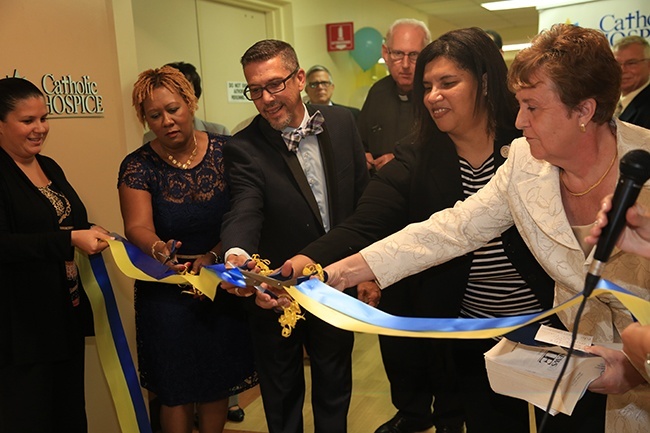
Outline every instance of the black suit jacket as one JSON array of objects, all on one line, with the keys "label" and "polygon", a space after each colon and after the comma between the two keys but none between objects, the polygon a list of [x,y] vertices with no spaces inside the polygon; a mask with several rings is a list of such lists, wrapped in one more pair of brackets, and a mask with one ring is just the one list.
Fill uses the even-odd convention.
[{"label": "black suit jacket", "polygon": [[650,84],[635,97],[621,114],[619,117],[620,120],[640,126],[645,128],[650,129]]},{"label": "black suit jacket", "polygon": [[[6,152],[0,148],[0,245],[0,269],[2,292],[0,304],[0,365],[45,362],[67,359],[70,354],[70,344],[82,332],[79,312],[89,313],[89,306],[83,292],[80,306],[73,310],[66,280],[65,260],[72,260],[71,232],[59,230],[58,218],[52,206],[25,175]],[[70,201],[75,229],[88,229],[89,225],[85,208],[59,166],[50,158],[37,154],[37,160],[50,180],[57,186]]]},{"label": "black suit jacket", "polygon": [[[425,220],[433,213],[452,206],[459,200],[464,199],[457,153],[453,143],[445,133],[438,133],[427,143],[404,144],[396,147],[394,160],[389,163],[372,178],[353,216],[327,234],[300,252],[325,265],[358,251],[371,243],[399,230],[409,223]],[[427,317],[457,317],[467,282],[473,254],[467,254],[403,280],[384,290],[400,290],[408,293],[408,302],[395,305],[392,314]],[[503,242],[508,257],[533,289],[545,308],[551,308],[553,297],[553,282],[534,259],[514,226],[503,234]],[[494,146],[495,165],[503,165],[508,144],[521,133],[514,130],[499,130]]]},{"label": "black suit jacket", "polygon": [[[221,240],[225,251],[232,247],[240,247],[250,253],[259,253],[262,258],[271,260],[271,267],[278,267],[302,248],[325,233],[316,201],[296,155],[287,149],[280,131],[274,130],[264,118],[258,114],[250,125],[230,139],[224,147],[224,158],[226,173],[230,181],[232,198],[230,211],[226,214],[222,225]],[[330,225],[334,227],[352,213],[368,179],[363,148],[352,116],[348,110],[339,107],[306,105],[310,115],[319,109],[324,117],[323,132],[317,136],[324,165],[328,194]]]},{"label": "black suit jacket", "polygon": [[357,122],[360,114],[360,109],[353,107],[343,105],[332,102],[332,105],[335,106],[344,108],[350,111],[352,114],[355,120],[355,122]]}]

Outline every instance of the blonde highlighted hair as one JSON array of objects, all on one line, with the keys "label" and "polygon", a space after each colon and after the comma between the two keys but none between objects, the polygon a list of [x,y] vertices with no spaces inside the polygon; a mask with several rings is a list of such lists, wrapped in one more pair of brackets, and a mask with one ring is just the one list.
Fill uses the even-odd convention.
[{"label": "blonde highlighted hair", "polygon": [[146,123],[143,103],[147,98],[152,99],[153,92],[155,88],[163,87],[172,92],[178,93],[187,104],[191,113],[195,112],[198,106],[196,97],[192,85],[186,78],[184,74],[174,67],[168,66],[164,66],[160,68],[146,70],[140,73],[134,85],[132,95],[132,103],[136,111],[137,117],[143,125]]}]

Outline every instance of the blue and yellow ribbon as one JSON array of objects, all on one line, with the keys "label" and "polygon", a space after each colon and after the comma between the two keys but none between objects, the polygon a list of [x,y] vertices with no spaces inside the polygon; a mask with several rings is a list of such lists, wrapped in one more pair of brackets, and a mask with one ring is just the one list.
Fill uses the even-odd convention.
[{"label": "blue and yellow ribbon", "polygon": [[[490,338],[503,335],[522,327],[540,320],[579,303],[583,299],[582,292],[569,300],[549,310],[536,314],[494,318],[480,318],[476,319],[456,318],[415,318],[394,316],[383,312],[345,294],[317,280],[313,279],[294,287],[287,288],[288,293],[297,300],[299,304],[321,319],[337,327],[351,331],[403,337],[470,339],[483,338]],[[625,305],[641,324],[650,324],[650,302],[640,298],[628,291],[606,280],[600,280],[592,295],[610,293]]]},{"label": "blue and yellow ribbon", "polygon": [[[484,319],[414,318],[393,316],[376,309],[317,280],[313,279],[286,289],[289,294],[314,315],[332,325],[349,331],[408,337],[474,339],[500,336],[540,320],[579,303],[583,297],[582,293],[554,308],[537,314]],[[110,388],[122,431],[145,433],[151,432],[142,396],[115,300],[110,280],[101,255],[88,257],[78,252],[76,257],[82,280],[93,307],[98,348],[103,369]],[[233,280],[227,270],[208,265],[197,275],[175,273],[123,239],[109,240],[109,251],[121,272],[134,279],[172,284],[191,284],[213,301],[219,282]],[[617,298],[635,317],[641,324],[650,324],[650,302],[640,298],[626,290],[606,280],[601,280],[592,295],[609,293]]]},{"label": "blue and yellow ribbon", "polygon": [[136,371],[121,320],[110,279],[103,258],[100,254],[89,256],[77,251],[75,258],[83,285],[91,304],[93,311],[96,340],[100,362],[111,393],[122,432],[145,433],[151,433],[152,431]]}]

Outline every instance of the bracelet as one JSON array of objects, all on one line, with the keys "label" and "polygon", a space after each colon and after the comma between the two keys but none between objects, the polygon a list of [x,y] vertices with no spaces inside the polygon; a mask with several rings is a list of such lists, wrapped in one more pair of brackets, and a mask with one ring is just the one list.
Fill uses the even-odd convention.
[{"label": "bracelet", "polygon": [[218,255],[215,251],[210,250],[205,254],[212,254],[215,258],[215,262],[213,263],[222,263],[223,261],[222,257]]},{"label": "bracelet", "polygon": [[158,260],[156,257],[156,252],[155,248],[159,243],[166,244],[165,242],[161,240],[158,240],[154,242],[151,247],[151,255],[154,259]]}]

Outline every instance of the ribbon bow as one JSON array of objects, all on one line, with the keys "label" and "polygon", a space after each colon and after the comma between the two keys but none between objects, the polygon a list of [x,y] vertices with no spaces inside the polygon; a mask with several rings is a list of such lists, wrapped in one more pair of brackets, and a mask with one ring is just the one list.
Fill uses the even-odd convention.
[{"label": "ribbon bow", "polygon": [[285,140],[288,149],[292,152],[296,153],[300,142],[305,136],[314,135],[320,134],[323,130],[322,125],[324,121],[324,118],[320,111],[316,111],[308,120],[304,128],[300,127],[291,131],[283,132],[282,136]]}]

